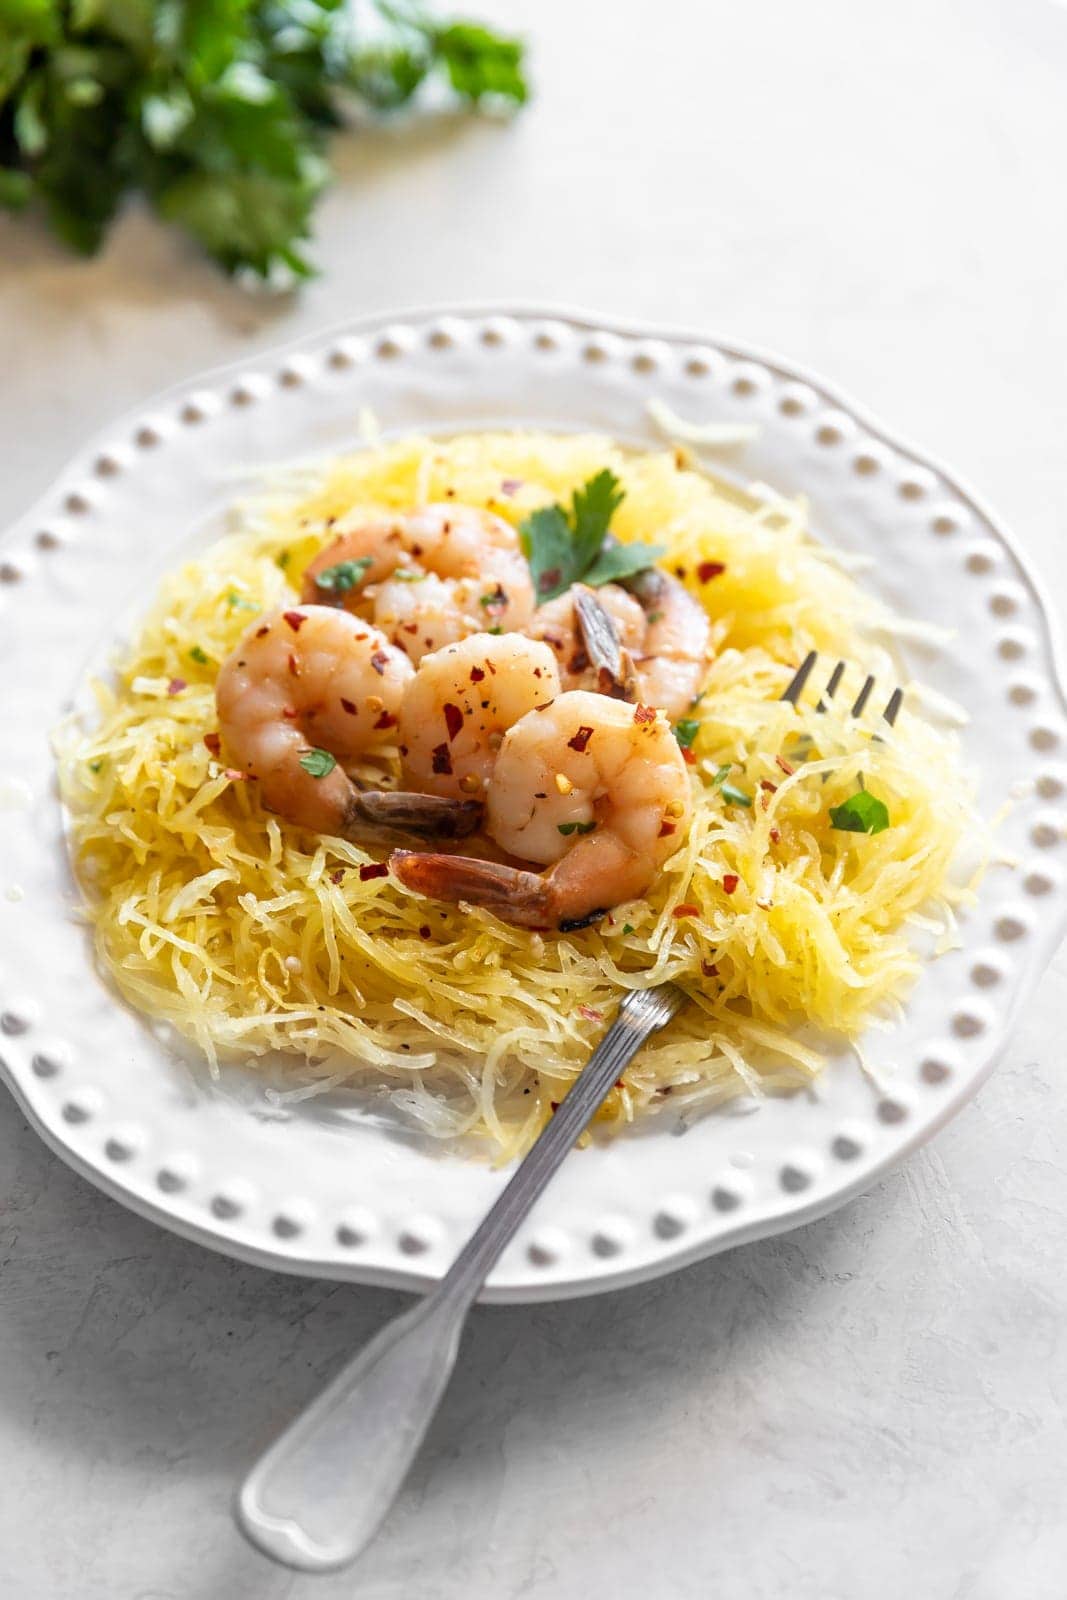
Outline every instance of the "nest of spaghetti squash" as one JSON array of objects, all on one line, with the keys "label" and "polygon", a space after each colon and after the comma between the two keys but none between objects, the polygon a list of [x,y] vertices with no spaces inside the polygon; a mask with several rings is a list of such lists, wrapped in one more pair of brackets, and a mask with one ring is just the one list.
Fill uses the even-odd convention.
[{"label": "nest of spaghetti squash", "polygon": [[[647,1045],[606,1102],[599,1120],[617,1126],[669,1104],[708,1107],[742,1090],[763,1094],[797,1087],[819,1072],[823,1058],[804,1023],[851,1040],[900,1002],[917,970],[914,929],[935,914],[946,928],[964,893],[949,871],[971,817],[953,742],[906,709],[895,727],[782,704],[778,698],[807,650],[821,649],[892,681],[888,658],[872,642],[885,614],[806,534],[802,507],[754,501],[694,470],[675,454],[627,455],[602,438],[526,434],[402,440],[300,474],[237,512],[235,531],[167,578],[110,680],[94,684],[98,715],[59,740],[59,764],[72,852],[101,964],[131,1003],[196,1042],[212,1065],[288,1051],[296,1094],[346,1083],[375,1084],[430,1134],[481,1136],[504,1159],[528,1146],[580,1068],[622,989],[674,979],[693,999],[668,1030]],[[611,528],[619,537],[667,544],[663,565],[683,579],[712,616],[716,658],[686,727],[696,807],[691,832],[650,893],[582,932],[548,935],[509,926],[480,910],[428,903],[404,891],[359,845],[305,834],[260,810],[253,785],[223,766],[216,736],[214,677],[253,614],[286,603],[336,517],[359,505],[374,511],[451,497],[518,521],[540,504],[561,500],[607,465],[627,494]],[[892,825],[874,835],[835,828],[830,813],[863,788],[885,803]]]}]

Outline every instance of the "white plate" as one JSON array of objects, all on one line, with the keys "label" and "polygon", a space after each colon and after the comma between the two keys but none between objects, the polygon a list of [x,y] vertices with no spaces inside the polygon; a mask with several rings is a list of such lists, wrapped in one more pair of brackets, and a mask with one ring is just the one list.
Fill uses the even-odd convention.
[{"label": "white plate", "polygon": [[238,1073],[215,1088],[180,1063],[96,976],[83,930],[76,925],[47,739],[91,657],[98,658],[195,538],[216,530],[242,464],[252,478],[281,460],[350,448],[360,407],[371,406],[387,433],[509,425],[602,430],[637,446],[659,442],[645,411],[656,396],[687,417],[758,422],[760,435],[732,458],[737,474],[809,496],[815,532],[833,545],[878,556],[870,584],[899,610],[956,628],[954,644],[911,650],[911,667],[970,711],[964,744],[990,810],[1013,782],[1027,787],[999,834],[1019,867],[993,869],[965,926],[966,945],[925,970],[899,1026],[869,1039],[880,1092],[843,1053],[810,1094],[732,1107],[683,1129],[663,1114],[633,1134],[572,1156],[491,1277],[487,1299],[542,1300],[632,1283],[740,1241],[803,1223],[845,1201],[936,1130],[982,1081],[1063,930],[1067,905],[1063,862],[1067,724],[1046,611],[1031,575],[991,516],[943,470],[901,444],[832,390],[776,361],[702,337],[604,324],[579,315],[525,310],[428,312],[368,321],[178,388],[106,431],[4,540],[0,588],[0,681],[8,686],[0,771],[8,804],[0,837],[0,1023],[4,1078],[42,1137],[75,1168],[132,1208],[221,1251],[291,1271],[416,1287],[438,1277],[506,1177],[399,1134],[359,1113],[311,1101],[280,1118]]}]

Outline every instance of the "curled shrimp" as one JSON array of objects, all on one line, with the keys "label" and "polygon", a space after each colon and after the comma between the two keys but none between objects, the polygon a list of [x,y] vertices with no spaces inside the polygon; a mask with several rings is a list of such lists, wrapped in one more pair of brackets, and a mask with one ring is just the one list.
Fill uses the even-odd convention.
[{"label": "curled shrimp", "polygon": [[542,872],[467,857],[396,851],[389,862],[396,877],[408,888],[431,898],[476,903],[515,924],[568,931],[594,922],[611,907],[645,894],[668,858],[684,840],[692,813],[692,789],[680,749],[664,714],[581,690],[563,693],[544,709],[527,713],[505,734],[488,786],[486,832],[509,855],[548,868]]},{"label": "curled shrimp", "polygon": [[338,604],[374,622],[412,661],[468,635],[494,627],[505,633],[523,627],[534,611],[532,579],[514,527],[498,516],[473,507],[450,504],[433,504],[388,519],[362,520],[343,530],[311,563],[304,574],[302,597],[306,603]]},{"label": "curled shrimp", "polygon": [[559,673],[550,647],[517,633],[497,635],[475,634],[423,657],[407,689],[400,714],[399,739],[405,779],[412,788],[456,799],[484,794],[505,734],[523,715],[553,699],[560,691]]},{"label": "curled shrimp", "polygon": [[298,825],[326,834],[357,837],[366,826],[457,837],[477,826],[482,811],[477,804],[459,808],[428,796],[360,794],[343,767],[396,742],[401,699],[415,672],[409,660],[376,629],[348,613],[321,606],[301,606],[263,617],[252,623],[220,670],[215,689],[220,731],[231,763],[256,781],[263,806]]},{"label": "curled shrimp", "polygon": [[703,608],[675,578],[652,567],[628,580],[625,587],[609,583],[594,589],[579,584],[538,608],[525,631],[549,644],[556,655],[564,689],[589,688],[664,709],[671,721],[683,717],[703,687],[710,654],[710,622]]}]

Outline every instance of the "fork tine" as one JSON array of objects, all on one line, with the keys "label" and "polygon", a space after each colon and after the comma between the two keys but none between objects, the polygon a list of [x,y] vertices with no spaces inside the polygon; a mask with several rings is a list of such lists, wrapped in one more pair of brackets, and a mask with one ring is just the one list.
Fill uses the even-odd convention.
[{"label": "fork tine", "polygon": [[782,702],[787,702],[795,705],[815,665],[818,653],[812,649],[808,654],[798,668],[788,686],[780,698]]},{"label": "fork tine", "polygon": [[896,687],[893,692],[883,714],[883,720],[892,727],[902,706],[904,690],[900,687]]},{"label": "fork tine", "polygon": [[843,661],[839,661],[835,667],[824,691],[816,707],[817,713],[825,713],[839,686],[847,664]]},{"label": "fork tine", "polygon": [[875,681],[873,675],[868,675],[851,709],[851,716],[857,718],[861,715],[874,687]]}]

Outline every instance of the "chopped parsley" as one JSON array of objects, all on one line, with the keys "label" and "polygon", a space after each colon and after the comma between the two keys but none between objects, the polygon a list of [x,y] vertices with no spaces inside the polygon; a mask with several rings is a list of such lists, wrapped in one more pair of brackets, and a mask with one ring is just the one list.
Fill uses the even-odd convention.
[{"label": "chopped parsley", "polygon": [[337,764],[334,756],[327,751],[319,748],[314,748],[300,755],[299,763],[302,768],[314,778],[321,779],[333,771]]},{"label": "chopped parsley", "polygon": [[629,923],[625,923],[622,930],[623,935],[627,935],[631,934],[635,931],[633,925]]},{"label": "chopped parsley", "polygon": [[291,559],[291,552],[288,550],[282,550],[275,559],[275,563],[283,572],[288,566]]},{"label": "chopped parsley", "polygon": [[690,748],[699,732],[700,722],[694,719],[682,719],[675,726],[674,732],[678,744],[683,748]]},{"label": "chopped parsley", "polygon": [[752,797],[727,780],[733,764],[725,763],[718,768],[712,779],[713,785],[719,788],[724,800],[728,803],[751,807],[752,803]]},{"label": "chopped parsley", "polygon": [[251,611],[255,611],[258,609],[254,603],[242,597],[234,590],[229,590],[225,596],[228,606],[232,609],[238,609]]},{"label": "chopped parsley", "polygon": [[361,583],[373,563],[373,557],[366,556],[351,560],[342,561],[320,571],[315,578],[315,585],[319,589],[338,594],[346,593]]},{"label": "chopped parsley", "polygon": [[594,819],[587,822],[570,822],[557,825],[560,835],[569,836],[576,833],[580,835],[588,834],[595,830],[597,824]]},{"label": "chopped parsley", "polygon": [[207,655],[199,645],[195,645],[188,652],[191,659],[199,665],[206,665],[208,661]]},{"label": "chopped parsley", "polygon": [[574,491],[569,510],[558,503],[533,511],[519,526],[520,537],[531,568],[538,601],[551,600],[580,580],[594,587],[648,569],[664,551],[664,547],[639,543],[624,544],[608,539],[609,524],[625,495],[612,471],[605,469]]},{"label": "chopped parsley", "polygon": [[831,825],[835,830],[874,835],[892,826],[886,804],[864,789],[860,789],[858,793],[836,807],[831,807],[829,811]]},{"label": "chopped parsley", "polygon": [[[415,582],[423,580],[426,576],[425,572],[409,568],[399,568],[393,571],[392,576],[396,581]],[[356,563],[348,563],[352,566]],[[366,560],[369,558],[360,558]]]},{"label": "chopped parsley", "polygon": [[104,762],[103,758],[99,759],[89,763],[90,769],[94,774],[98,774],[102,769]]}]

